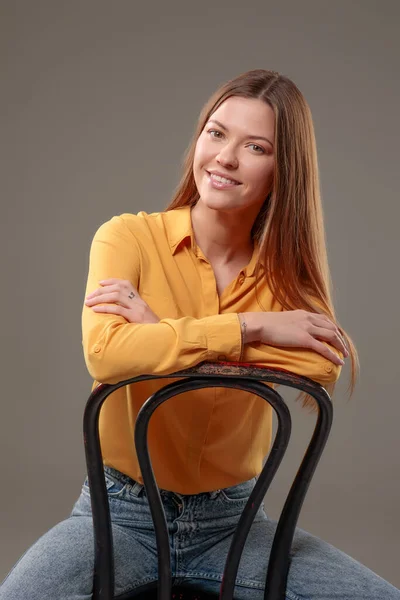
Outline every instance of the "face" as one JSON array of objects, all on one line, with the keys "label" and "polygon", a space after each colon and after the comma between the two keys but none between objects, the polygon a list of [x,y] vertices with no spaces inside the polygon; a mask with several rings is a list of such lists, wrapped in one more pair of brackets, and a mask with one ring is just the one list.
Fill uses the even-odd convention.
[{"label": "face", "polygon": [[[193,168],[195,182],[200,196],[199,201],[211,208],[223,211],[251,213],[255,217],[272,188],[274,164],[274,141],[275,119],[272,108],[262,100],[233,96],[224,101],[210,117],[199,137],[196,144]],[[219,178],[218,174],[228,179],[229,181]]]}]

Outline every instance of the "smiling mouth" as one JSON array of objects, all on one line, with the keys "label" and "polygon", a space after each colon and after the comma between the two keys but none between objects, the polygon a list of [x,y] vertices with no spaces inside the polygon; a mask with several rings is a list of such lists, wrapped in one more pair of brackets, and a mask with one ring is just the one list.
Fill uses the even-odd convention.
[{"label": "smiling mouth", "polygon": [[236,185],[241,185],[238,181],[234,180],[221,176],[206,171],[212,180],[220,183],[232,185],[238,186]]}]

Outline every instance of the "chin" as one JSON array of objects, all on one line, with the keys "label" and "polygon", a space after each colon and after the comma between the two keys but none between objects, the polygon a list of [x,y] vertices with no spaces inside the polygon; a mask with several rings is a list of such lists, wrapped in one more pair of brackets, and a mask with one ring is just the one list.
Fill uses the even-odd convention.
[{"label": "chin", "polygon": [[222,211],[224,210],[229,211],[227,210],[232,210],[235,206],[231,199],[221,196],[223,195],[217,196],[204,195],[200,196],[199,200],[203,205],[209,209],[214,210],[218,210]]}]

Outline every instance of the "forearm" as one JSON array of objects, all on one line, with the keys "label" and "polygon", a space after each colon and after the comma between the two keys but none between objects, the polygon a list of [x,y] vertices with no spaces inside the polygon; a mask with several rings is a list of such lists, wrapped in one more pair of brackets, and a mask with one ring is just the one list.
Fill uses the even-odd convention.
[{"label": "forearm", "polygon": [[285,370],[298,375],[307,377],[323,385],[335,382],[339,379],[343,367],[334,364],[316,352],[310,349],[295,347],[289,348],[274,346],[259,342],[245,344],[241,358],[241,362],[260,366]]},{"label": "forearm", "polygon": [[156,323],[124,323],[120,317],[108,317],[100,319],[100,315],[93,315],[88,308],[84,308],[83,319],[83,347],[87,367],[92,377],[99,382],[114,383],[143,374],[168,374],[194,366],[203,361],[218,361],[223,356],[233,361],[239,361],[241,348],[240,325],[236,314],[224,314],[197,319],[190,317],[184,317],[180,319],[163,319]]},{"label": "forearm", "polygon": [[[341,367],[328,360],[313,350],[298,346],[286,347],[279,345],[273,345],[260,341],[263,337],[262,324],[265,313],[250,312],[238,314],[241,326],[242,338],[242,345],[241,362],[286,370],[296,374],[308,377],[322,384],[334,382],[340,377]],[[336,349],[330,346],[336,353]]]}]

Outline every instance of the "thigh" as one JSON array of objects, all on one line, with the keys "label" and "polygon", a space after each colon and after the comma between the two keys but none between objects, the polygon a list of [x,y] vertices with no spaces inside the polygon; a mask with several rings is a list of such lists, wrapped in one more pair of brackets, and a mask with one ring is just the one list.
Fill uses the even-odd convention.
[{"label": "thigh", "polygon": [[55,526],[45,534],[23,555],[10,572],[0,587],[0,600],[24,600],[28,598],[33,600],[62,599],[76,599],[88,600],[91,595],[93,571],[93,539],[91,529],[91,521],[89,517],[77,518],[71,517]]},{"label": "thigh", "polygon": [[[330,545],[300,529],[297,528],[292,547],[286,594],[286,600],[375,600],[379,599],[392,600],[400,600],[400,591],[354,559]],[[265,519],[260,519],[252,525],[242,556],[237,576],[235,590],[235,600],[263,600],[268,561],[276,524],[265,515]],[[201,553],[189,566],[185,583],[190,586],[209,592],[218,594],[227,554],[234,533],[215,542]]]},{"label": "thigh", "polygon": [[[72,600],[91,600],[92,594],[94,551],[92,517],[77,513],[58,524],[39,539],[21,558],[6,578],[0,588],[0,600]],[[115,595],[117,596],[142,585],[157,580],[157,558],[152,549],[136,538],[134,530],[118,523],[112,523],[115,570]]]}]

